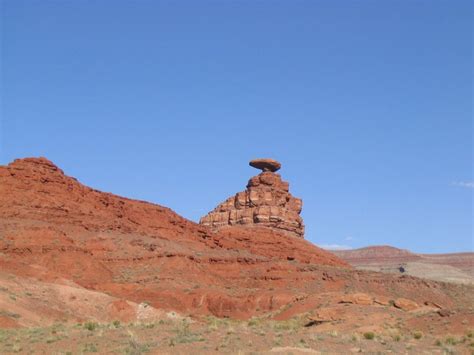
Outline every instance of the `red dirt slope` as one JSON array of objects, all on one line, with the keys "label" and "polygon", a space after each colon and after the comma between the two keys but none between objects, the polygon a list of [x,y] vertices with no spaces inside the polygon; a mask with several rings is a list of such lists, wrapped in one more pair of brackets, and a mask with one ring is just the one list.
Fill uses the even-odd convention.
[{"label": "red dirt slope", "polygon": [[[352,270],[344,261],[302,239],[282,235],[264,228],[229,228],[217,233],[181,217],[169,209],[158,205],[128,199],[88,188],[65,174],[47,159],[19,159],[6,166],[0,166],[0,304],[12,286],[2,285],[2,280],[19,279],[18,285],[31,280],[42,290],[57,289],[50,284],[60,285],[104,293],[111,297],[101,297],[101,302],[116,302],[120,298],[134,305],[146,302],[159,309],[173,310],[192,315],[209,314],[223,317],[246,318],[271,312],[282,319],[311,310],[318,304],[326,303],[322,294],[328,294],[335,299],[341,294],[360,291],[391,298],[404,297],[419,303],[435,302],[443,307],[464,307],[472,301],[467,294],[454,287],[408,277],[398,277]],[[30,325],[35,322],[27,318],[32,306],[25,303],[18,311],[21,316],[17,325]],[[40,292],[50,308],[52,297]],[[73,310],[60,315],[51,317],[72,317]],[[75,302],[70,302],[67,307],[74,307]],[[74,291],[82,295],[88,292]],[[104,304],[106,310],[112,306]]]}]

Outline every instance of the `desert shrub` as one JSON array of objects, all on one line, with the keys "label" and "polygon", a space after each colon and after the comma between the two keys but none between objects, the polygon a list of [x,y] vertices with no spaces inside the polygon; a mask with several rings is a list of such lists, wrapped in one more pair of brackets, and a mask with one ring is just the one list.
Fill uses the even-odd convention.
[{"label": "desert shrub", "polygon": [[451,336],[449,336],[445,338],[445,344],[450,345],[455,345],[459,342],[456,340],[457,339]]},{"label": "desert shrub", "polygon": [[184,320],[175,328],[176,336],[170,340],[170,346],[174,346],[174,344],[190,343],[198,341],[202,341],[206,340],[196,334],[192,333],[190,329],[189,328],[189,323]]},{"label": "desert shrub", "polygon": [[17,353],[21,352],[23,350],[20,344],[14,344],[12,348],[12,352]]},{"label": "desert shrub", "polygon": [[94,331],[98,326],[98,323],[94,322],[87,322],[84,324],[84,328],[90,331]]},{"label": "desert shrub", "polygon": [[112,323],[115,328],[121,327],[120,326],[120,321],[116,320],[114,321],[112,322],[114,323]]},{"label": "desert shrub", "polygon": [[214,316],[210,316],[208,317],[207,318],[208,325],[208,329],[209,331],[213,331],[226,327],[231,327],[230,323],[231,323],[229,319],[213,317]]},{"label": "desert shrub", "polygon": [[296,319],[292,318],[294,319],[289,319],[285,321],[276,321],[273,325],[273,329],[276,331],[287,331],[294,332],[301,327],[301,326],[300,322]]},{"label": "desert shrub", "polygon": [[413,333],[413,337],[416,339],[421,339],[423,335],[424,334],[420,331],[417,331]]},{"label": "desert shrub", "polygon": [[307,348],[309,347],[306,342],[305,339],[302,338],[299,340],[299,344],[298,344],[300,347]]},{"label": "desert shrub", "polygon": [[438,346],[442,346],[442,341],[438,339],[438,340],[435,341],[435,345]]},{"label": "desert shrub", "polygon": [[86,343],[83,349],[83,352],[98,352],[98,350],[96,344],[90,343],[87,344]]},{"label": "desert shrub", "polygon": [[132,339],[129,340],[129,346],[125,349],[125,353],[128,355],[139,355],[145,353],[149,351],[149,345],[147,344],[141,343],[136,340],[132,338]]},{"label": "desert shrub", "polygon": [[255,318],[251,318],[247,323],[248,326],[252,327],[258,325],[258,320]]},{"label": "desert shrub", "polygon": [[367,332],[363,334],[364,338],[368,340],[373,340],[375,338],[375,334],[372,332]]},{"label": "desert shrub", "polygon": [[274,346],[281,346],[282,344],[282,339],[281,335],[276,335],[278,336],[274,337],[274,342],[273,340]]},{"label": "desert shrub", "polygon": [[395,334],[392,338],[394,341],[399,342],[401,339],[401,337],[398,333],[396,336]]}]

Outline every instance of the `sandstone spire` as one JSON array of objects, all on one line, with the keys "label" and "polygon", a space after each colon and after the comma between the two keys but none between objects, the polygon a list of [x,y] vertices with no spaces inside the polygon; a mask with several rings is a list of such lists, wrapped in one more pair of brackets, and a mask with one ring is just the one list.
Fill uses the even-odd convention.
[{"label": "sandstone spire", "polygon": [[280,162],[271,159],[257,159],[250,161],[250,165],[263,171],[258,175],[253,177],[249,180],[246,190],[238,193],[217,206],[216,208],[201,219],[199,223],[213,228],[218,229],[231,225],[242,226],[250,226],[255,225],[267,227],[292,236],[299,237],[304,237],[304,228],[303,221],[300,215],[302,207],[302,200],[292,196],[289,192],[289,184],[281,179],[280,175],[274,172],[281,168]]}]

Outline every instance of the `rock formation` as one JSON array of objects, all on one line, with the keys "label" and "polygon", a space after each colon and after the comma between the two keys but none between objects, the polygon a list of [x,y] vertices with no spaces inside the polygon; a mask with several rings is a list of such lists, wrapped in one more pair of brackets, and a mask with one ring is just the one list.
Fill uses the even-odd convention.
[{"label": "rock formation", "polygon": [[201,218],[200,224],[208,226],[217,229],[231,225],[244,226],[252,226],[256,225],[270,228],[291,236],[300,237],[304,237],[304,228],[303,221],[300,215],[302,207],[302,200],[292,196],[289,192],[289,184],[281,179],[281,176],[275,172],[281,167],[280,163],[271,159],[257,159],[252,161],[248,164],[263,171],[260,174],[251,178],[248,183],[245,191],[236,194],[217,206],[212,212]]},{"label": "rock formation", "polygon": [[[474,324],[472,309],[473,286],[438,282],[411,277],[354,270],[333,254],[320,249],[304,239],[281,233],[281,229],[231,226],[214,232],[207,227],[191,222],[163,206],[130,199],[92,189],[69,176],[47,159],[19,159],[0,169],[0,327],[47,327],[59,322],[70,325],[90,321],[107,323],[116,320],[123,322],[146,322],[170,315],[175,319],[182,313],[196,318],[196,326],[209,326],[201,321],[205,315],[246,320],[252,317],[274,321],[292,320],[314,315],[314,324],[333,321],[337,331],[360,333],[379,325],[412,331],[415,326],[424,330],[433,325],[435,334],[445,334],[447,327],[461,338]],[[271,176],[274,180],[272,193],[289,194],[276,174],[267,171],[252,180],[250,191],[260,191]],[[368,305],[338,302],[347,294],[367,294],[375,303]],[[406,312],[396,308],[393,301],[401,298],[415,302],[420,309]],[[436,305],[430,314],[420,317],[422,305]],[[197,344],[176,344],[177,353],[189,349]],[[151,349],[152,353],[168,351],[168,335],[164,334],[163,343],[167,349]],[[0,353],[10,353],[12,348],[0,340]],[[229,351],[237,352],[239,343],[233,344]],[[36,352],[33,344],[22,352]],[[354,302],[363,303],[365,297],[359,295]],[[397,305],[406,308],[407,302],[398,300]],[[55,353],[50,347],[44,353]],[[252,346],[251,351],[263,349]],[[299,327],[307,335],[306,328]]]},{"label": "rock formation", "polygon": [[281,163],[275,160],[271,159],[255,159],[251,161],[250,160],[249,165],[255,168],[259,169],[263,171],[268,171],[275,172],[281,168]]}]

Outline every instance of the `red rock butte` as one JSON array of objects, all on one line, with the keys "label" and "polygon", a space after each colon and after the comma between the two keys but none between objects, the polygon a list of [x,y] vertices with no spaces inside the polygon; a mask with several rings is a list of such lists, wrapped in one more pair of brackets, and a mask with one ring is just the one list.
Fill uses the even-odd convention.
[{"label": "red rock butte", "polygon": [[[443,283],[410,277],[355,270],[340,258],[283,229],[265,227],[265,223],[253,223],[244,228],[240,225],[214,231],[209,227],[189,221],[163,206],[130,199],[92,189],[69,176],[46,158],[18,159],[0,169],[0,327],[38,327],[63,322],[74,324],[90,320],[130,322],[144,321],[143,302],[147,303],[147,314],[171,311],[197,319],[209,315],[239,319],[260,318],[282,320],[313,314],[315,322],[338,321],[343,332],[356,328],[363,332],[376,321],[404,318],[410,332],[421,318],[413,312],[412,307],[436,304],[436,308],[422,323],[428,325],[439,323],[438,329],[461,329],[474,324],[472,312],[472,286]],[[266,196],[273,198],[280,194],[286,205],[293,204],[295,211],[301,210],[301,202],[288,194],[288,187],[275,172],[265,171],[250,180],[248,198],[251,193],[260,198],[260,189],[271,193]],[[437,314],[441,307],[443,317]]]},{"label": "red rock butte", "polygon": [[246,190],[238,193],[221,203],[212,211],[200,219],[200,224],[211,227],[216,230],[230,226],[246,227],[261,226],[296,237],[304,237],[304,226],[303,221],[300,215],[302,208],[302,200],[293,196],[289,192],[289,184],[281,179],[281,176],[274,172],[280,169],[281,165],[278,161],[271,159],[254,159],[248,164],[263,171],[260,174],[251,178],[248,182]]}]

